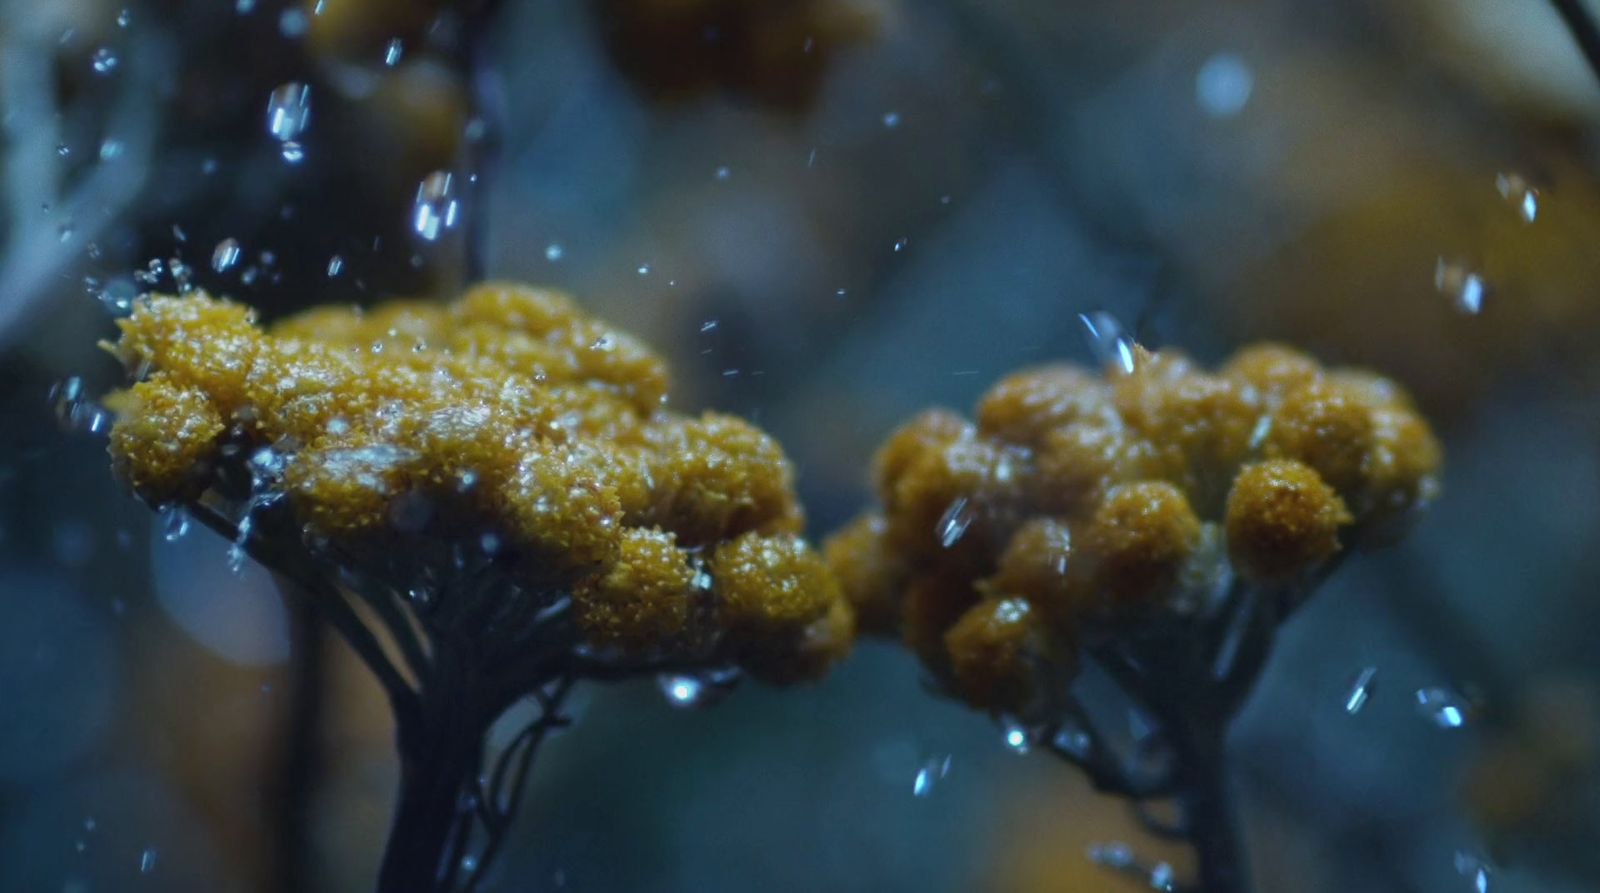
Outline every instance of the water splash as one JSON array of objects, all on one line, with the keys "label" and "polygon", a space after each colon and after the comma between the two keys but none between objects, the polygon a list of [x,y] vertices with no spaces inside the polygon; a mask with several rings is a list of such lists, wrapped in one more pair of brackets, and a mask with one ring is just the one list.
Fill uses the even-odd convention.
[{"label": "water splash", "polygon": [[1377,686],[1376,678],[1377,668],[1369,665],[1358,672],[1352,681],[1344,699],[1344,711],[1351,716],[1355,715],[1363,709],[1375,691]]}]

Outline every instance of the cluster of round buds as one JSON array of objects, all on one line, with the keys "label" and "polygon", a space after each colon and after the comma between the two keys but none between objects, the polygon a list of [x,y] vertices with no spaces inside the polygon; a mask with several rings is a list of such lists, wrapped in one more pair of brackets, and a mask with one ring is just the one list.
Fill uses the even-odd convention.
[{"label": "cluster of round buds", "polygon": [[[271,469],[255,483],[283,497],[306,531],[359,563],[403,563],[410,556],[490,551],[487,567],[513,591],[569,594],[578,646],[640,660],[731,661],[763,678],[782,680],[818,675],[849,647],[854,618],[819,556],[799,536],[804,519],[793,495],[791,465],[771,437],[739,418],[709,413],[693,418],[667,409],[668,374],[663,361],[635,338],[583,313],[562,293],[492,282],[475,287],[451,305],[399,301],[372,309],[318,308],[262,329],[248,308],[201,294],[140,299],[111,350],[143,379],[107,400],[119,416],[110,439],[115,468],[137,493],[156,506],[197,500],[232,465]],[[438,561],[424,561],[416,576],[448,576]]]},{"label": "cluster of round buds", "polygon": [[1146,628],[1206,614],[1234,580],[1282,591],[1295,588],[1355,538],[1392,532],[1435,493],[1440,451],[1428,427],[1396,384],[1365,371],[1321,368],[1312,358],[1279,345],[1244,348],[1215,373],[1204,372],[1177,352],[1130,347],[1128,367],[1111,366],[1104,377],[1066,364],[1025,370],[999,381],[978,403],[975,423],[946,410],[928,410],[895,431],[877,452],[873,477],[881,508],[860,517],[827,542],[824,553],[866,631],[899,636],[945,684],[976,706],[1020,716],[1041,715],[1063,693],[1086,635]]}]

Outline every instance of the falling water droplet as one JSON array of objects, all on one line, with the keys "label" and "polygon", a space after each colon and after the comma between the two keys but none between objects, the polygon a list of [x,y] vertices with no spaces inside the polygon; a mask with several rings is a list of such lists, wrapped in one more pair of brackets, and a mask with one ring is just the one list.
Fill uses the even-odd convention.
[{"label": "falling water droplet", "polygon": [[648,275],[651,271],[651,266],[647,263],[639,265],[636,270],[637,275],[643,277]]},{"label": "falling water droplet", "polygon": [[1472,714],[1472,706],[1465,698],[1447,689],[1439,687],[1417,689],[1414,695],[1416,705],[1420,714],[1439,728],[1448,729],[1460,728],[1466,724]]},{"label": "falling water droplet", "polygon": [[437,240],[443,232],[454,227],[458,221],[460,210],[459,201],[454,192],[453,175],[441,170],[428,174],[418,186],[412,214],[412,227],[415,233],[425,240],[432,242]]},{"label": "falling water droplet", "polygon": [[1091,861],[1102,866],[1117,868],[1125,868],[1133,864],[1133,856],[1131,848],[1124,842],[1114,841],[1106,843],[1089,845],[1088,854]]},{"label": "falling water droplet", "polygon": [[393,38],[388,41],[385,47],[383,60],[385,65],[392,67],[398,64],[401,60],[403,53],[403,43],[400,38]]},{"label": "falling water droplet", "polygon": [[119,59],[115,51],[108,47],[101,47],[94,52],[91,60],[94,71],[99,74],[104,75],[109,74],[116,69],[119,63]]},{"label": "falling water droplet", "polygon": [[1539,190],[1535,189],[1521,174],[1511,173],[1501,173],[1496,176],[1496,187],[1501,197],[1512,205],[1521,220],[1525,223],[1533,223],[1536,219],[1538,212]]},{"label": "falling water droplet", "polygon": [[717,329],[719,322],[715,319],[709,319],[702,323],[700,330],[701,333],[708,333]]},{"label": "falling water droplet", "polygon": [[564,247],[559,243],[552,242],[546,246],[544,254],[547,261],[552,262],[558,262],[564,257]]},{"label": "falling water droplet", "polygon": [[327,276],[331,278],[339,276],[343,270],[344,260],[341,256],[336,254],[330,258],[327,268]]},{"label": "falling water droplet", "polygon": [[1362,669],[1354,678],[1347,692],[1344,702],[1344,709],[1347,714],[1354,715],[1361,711],[1376,690],[1377,684],[1375,679],[1377,671],[1376,667],[1369,666]]},{"label": "falling water droplet", "polygon": [[1116,370],[1124,374],[1131,374],[1135,367],[1132,338],[1125,334],[1119,321],[1106,311],[1096,311],[1088,314],[1079,314],[1079,320],[1084,326],[1092,357],[1103,367]]},{"label": "falling water droplet", "polygon": [[309,23],[308,18],[302,9],[291,7],[283,11],[279,19],[279,30],[283,37],[292,39],[304,36],[307,31]]},{"label": "falling water droplet", "polygon": [[124,28],[128,27],[131,21],[131,13],[129,9],[123,7],[119,12],[116,18],[117,25]]},{"label": "falling water droplet", "polygon": [[1454,857],[1454,867],[1459,874],[1469,880],[1475,893],[1489,893],[1492,870],[1491,866],[1481,858],[1465,851],[1458,851]]},{"label": "falling water droplet", "polygon": [[898,126],[901,120],[898,112],[890,111],[883,114],[882,119],[883,127],[892,129]]},{"label": "falling water droplet", "polygon": [[909,239],[905,237],[902,237],[893,244],[893,251],[897,253],[904,251],[909,246]]},{"label": "falling water droplet", "polygon": [[240,543],[234,542],[229,545],[225,555],[226,566],[231,573],[238,575],[242,573],[247,556],[244,548]]},{"label": "falling water droplet", "polygon": [[971,524],[972,514],[968,508],[968,499],[963,496],[953,500],[942,515],[935,528],[935,533],[943,548],[949,548],[959,541]]},{"label": "falling water droplet", "polygon": [[120,140],[114,139],[106,139],[100,145],[98,151],[99,159],[103,162],[107,162],[112,161],[120,157],[123,153],[124,145]]},{"label": "falling water droplet", "polygon": [[289,141],[282,144],[280,154],[284,161],[290,164],[297,164],[305,158],[305,151],[303,143],[296,141]]},{"label": "falling water droplet", "polygon": [[107,313],[116,318],[124,317],[131,314],[136,294],[136,287],[130,279],[119,277],[108,281],[104,288],[97,292],[96,297]]},{"label": "falling water droplet", "polygon": [[1031,748],[1032,739],[1027,730],[1019,724],[1011,723],[1005,728],[1003,740],[1006,746],[1016,754],[1027,754]]},{"label": "falling water droplet", "polygon": [[913,785],[913,796],[920,798],[925,798],[931,794],[936,784],[947,776],[950,769],[952,758],[948,753],[941,756],[931,756],[923,761],[914,778]]},{"label": "falling water droplet", "polygon": [[142,852],[140,858],[139,869],[141,873],[150,873],[156,866],[158,853],[154,847],[147,847]]},{"label": "falling water droplet", "polygon": [[719,180],[728,180],[731,175],[731,169],[726,166],[719,166],[715,171],[715,177]]},{"label": "falling water droplet", "polygon": [[99,433],[109,427],[110,419],[106,411],[85,396],[82,379],[73,375],[52,386],[50,397],[56,417],[64,430],[76,432]]},{"label": "falling water droplet", "polygon": [[671,707],[686,709],[705,707],[717,704],[733,691],[742,677],[738,669],[724,668],[694,673],[664,673],[657,676],[657,685]]},{"label": "falling water droplet", "polygon": [[1067,721],[1058,728],[1051,741],[1051,747],[1076,758],[1083,758],[1088,756],[1093,746],[1093,740],[1089,733],[1075,722]]},{"label": "falling water droplet", "polygon": [[1253,91],[1253,75],[1248,65],[1237,55],[1225,52],[1212,55],[1198,70],[1195,82],[1196,99],[1202,110],[1211,118],[1231,118],[1241,112],[1249,100]]},{"label": "falling water droplet", "polygon": [[57,155],[64,158],[70,156],[71,150],[69,146],[63,143],[64,144],[58,144],[56,148]]},{"label": "falling water droplet", "polygon": [[189,530],[190,522],[187,512],[183,508],[174,505],[163,508],[160,515],[163,539],[168,542],[176,542],[185,536]]},{"label": "falling water droplet", "polygon": [[242,256],[242,248],[238,240],[230,237],[222,240],[214,247],[211,263],[213,270],[219,273],[225,272],[235,266]]},{"label": "falling water droplet", "polygon": [[1435,289],[1450,298],[1453,306],[1457,311],[1470,315],[1477,315],[1481,310],[1487,287],[1483,279],[1462,262],[1448,260],[1440,256],[1436,262],[1434,281]]},{"label": "falling water droplet", "polygon": [[289,143],[296,140],[309,125],[311,113],[311,92],[308,84],[292,81],[281,84],[270,92],[266,115],[266,126],[270,135],[281,142]]}]

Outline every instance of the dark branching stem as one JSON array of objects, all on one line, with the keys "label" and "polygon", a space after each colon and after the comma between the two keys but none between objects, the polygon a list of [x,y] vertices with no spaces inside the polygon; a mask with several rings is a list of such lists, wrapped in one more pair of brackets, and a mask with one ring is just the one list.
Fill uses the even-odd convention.
[{"label": "dark branching stem", "polygon": [[1584,0],[1552,0],[1553,5],[1561,16],[1592,71],[1600,78],[1600,25],[1586,7]]},{"label": "dark branching stem", "polygon": [[[1249,893],[1251,886],[1229,788],[1225,741],[1233,718],[1245,702],[1265,664],[1277,622],[1294,601],[1290,592],[1267,593],[1238,586],[1227,596],[1213,618],[1197,627],[1165,631],[1140,642],[1111,636],[1090,649],[1089,656],[1115,683],[1133,707],[1153,721],[1153,730],[1141,746],[1169,752],[1172,760],[1155,772],[1136,770],[1137,761],[1118,752],[1075,696],[1064,700],[1069,722],[1048,731],[1047,749],[1083,770],[1096,790],[1129,798],[1142,825],[1161,838],[1187,840],[1196,852],[1199,871],[1195,893]],[[1173,822],[1148,809],[1152,801],[1174,799],[1180,815]]]}]

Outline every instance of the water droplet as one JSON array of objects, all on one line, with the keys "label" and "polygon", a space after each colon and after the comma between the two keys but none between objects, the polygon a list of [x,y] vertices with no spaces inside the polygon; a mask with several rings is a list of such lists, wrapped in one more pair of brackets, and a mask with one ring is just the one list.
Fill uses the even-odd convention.
[{"label": "water droplet", "polygon": [[564,247],[559,243],[552,242],[546,246],[544,254],[547,261],[552,262],[558,262],[564,257]]},{"label": "water droplet", "polygon": [[400,38],[394,38],[389,40],[385,46],[383,61],[385,65],[393,67],[399,63],[403,54],[403,43]]},{"label": "water droplet", "polygon": [[297,164],[304,159],[305,155],[304,145],[297,141],[290,141],[282,144],[281,150],[280,154],[284,161],[290,164]]},{"label": "water droplet", "polygon": [[181,506],[166,506],[161,510],[160,517],[163,539],[168,542],[176,542],[186,535],[190,526],[190,521],[187,513]]},{"label": "water droplet", "polygon": [[443,232],[454,227],[458,221],[460,210],[459,201],[455,195],[452,174],[442,170],[429,173],[418,186],[412,216],[412,229],[422,238],[428,241],[436,241]]},{"label": "water droplet", "polygon": [[952,757],[948,753],[941,756],[932,756],[924,760],[914,777],[913,786],[913,796],[921,798],[925,798],[931,794],[936,784],[947,776],[951,765]]},{"label": "water droplet", "polygon": [[[238,541],[229,545],[225,557],[227,569],[233,574],[238,575],[242,573],[247,556],[245,549]],[[247,529],[241,521],[240,529],[242,537]]]},{"label": "water droplet", "polygon": [[327,267],[327,276],[331,278],[339,276],[343,270],[344,262],[342,256],[336,254],[330,258]]},{"label": "water droplet", "polygon": [[92,817],[86,817],[83,824],[85,831],[92,832],[97,828],[97,821]]},{"label": "water droplet", "polygon": [[295,141],[309,125],[311,113],[311,93],[309,85],[295,81],[281,84],[270,92],[266,113],[266,127],[272,137],[284,143]]},{"label": "water droplet", "polygon": [[119,277],[109,281],[104,288],[97,292],[96,296],[103,309],[114,318],[121,318],[131,314],[137,294],[136,287],[130,279]]},{"label": "water droplet", "polygon": [[690,674],[684,673],[665,673],[657,676],[657,686],[672,707],[685,709],[706,707],[721,702],[734,688],[742,677],[738,669],[728,668]]},{"label": "water droplet", "polygon": [[714,319],[709,319],[702,323],[700,330],[701,333],[708,333],[714,331],[718,326],[718,320]]},{"label": "water droplet", "polygon": [[1441,256],[1436,262],[1434,281],[1435,289],[1450,298],[1455,309],[1470,316],[1480,312],[1488,288],[1483,279],[1462,262],[1447,260]]},{"label": "water droplet", "polygon": [[1092,357],[1101,367],[1119,371],[1123,374],[1132,374],[1135,364],[1133,349],[1133,339],[1125,334],[1119,321],[1106,311],[1096,311],[1088,314],[1079,314],[1079,320],[1084,325]]},{"label": "water droplet", "polygon": [[76,231],[72,223],[68,222],[63,224],[58,227],[58,238],[60,242],[64,243],[69,242]]},{"label": "water droplet", "polygon": [[292,39],[304,36],[308,28],[309,23],[308,18],[302,9],[291,7],[283,11],[279,19],[279,31],[282,36]]},{"label": "water droplet", "polygon": [[1051,741],[1051,748],[1080,759],[1088,756],[1093,746],[1093,740],[1090,734],[1075,722],[1069,720],[1063,723],[1056,731]]},{"label": "water droplet", "polygon": [[230,237],[222,240],[214,248],[211,263],[213,270],[219,273],[225,272],[235,266],[242,256],[242,247],[236,239]]},{"label": "water droplet", "polygon": [[968,510],[968,500],[965,496],[954,499],[944,512],[936,526],[935,531],[943,548],[950,548],[963,536],[973,520],[973,513]]},{"label": "water droplet", "polygon": [[1361,711],[1375,691],[1377,686],[1375,677],[1377,672],[1377,667],[1368,666],[1362,669],[1354,678],[1348,690],[1344,703],[1344,709],[1347,714],[1354,715]]},{"label": "water droplet", "polygon": [[128,27],[131,22],[131,13],[129,9],[123,7],[119,12],[116,18],[117,25],[124,28]]},{"label": "water droplet", "polygon": [[905,237],[902,237],[893,244],[893,251],[897,253],[901,252],[907,248],[909,244],[909,239]]},{"label": "water droplet", "polygon": [[898,126],[900,122],[900,116],[898,112],[892,111],[888,111],[882,117],[882,122],[884,127],[892,129]]},{"label": "water droplet", "polygon": [[731,174],[730,168],[726,166],[719,166],[714,173],[717,180],[726,180],[730,178]]},{"label": "water droplet", "polygon": [[110,416],[106,411],[85,396],[81,378],[74,376],[62,380],[52,387],[50,395],[55,414],[63,429],[74,432],[99,433],[110,427]]},{"label": "water droplet", "polygon": [[1459,874],[1469,880],[1475,893],[1489,893],[1492,867],[1481,858],[1464,851],[1458,851],[1454,857],[1454,867]]},{"label": "water droplet", "polygon": [[1538,212],[1539,191],[1535,188],[1521,175],[1514,173],[1501,173],[1496,176],[1496,188],[1500,195],[1514,207],[1520,219],[1525,223],[1534,223]]},{"label": "water droplet", "polygon": [[1460,728],[1466,724],[1472,714],[1472,705],[1460,695],[1447,689],[1439,687],[1417,689],[1414,695],[1416,705],[1420,714],[1439,728],[1448,729]]},{"label": "water droplet", "polygon": [[640,277],[647,276],[651,271],[651,266],[647,263],[638,265],[636,272]]},{"label": "water droplet", "polygon": [[124,149],[124,145],[120,140],[112,139],[106,139],[100,144],[98,152],[99,158],[102,162],[108,162],[116,159],[122,155]]},{"label": "water droplet", "polygon": [[115,51],[108,47],[102,47],[94,51],[91,60],[93,69],[97,74],[106,75],[115,70],[119,63],[119,59]]},{"label": "water droplet", "polygon": [[70,155],[71,151],[69,146],[63,143],[64,144],[57,144],[56,151],[59,157],[67,157]]},{"label": "water droplet", "polygon": [[236,0],[235,9],[236,13],[242,15],[250,13],[255,7],[256,0]]},{"label": "water droplet", "polygon": [[1196,99],[1202,110],[1211,118],[1225,118],[1237,115],[1247,104],[1253,91],[1253,75],[1248,65],[1237,55],[1230,53],[1218,53],[1206,60],[1197,72],[1195,83]]},{"label": "water droplet", "polygon": [[1017,754],[1025,754],[1029,752],[1032,742],[1028,731],[1020,725],[1012,724],[1005,729],[1003,740],[1007,747]]},{"label": "water droplet", "polygon": [[1113,868],[1125,868],[1131,866],[1133,862],[1133,854],[1131,849],[1126,843],[1117,841],[1100,844],[1092,844],[1088,849],[1088,857],[1093,862],[1100,865]]},{"label": "water droplet", "polygon": [[151,847],[143,849],[140,858],[139,869],[141,873],[149,873],[156,867],[158,853],[155,848]]},{"label": "water droplet", "polygon": [[469,854],[463,856],[460,863],[462,870],[469,872],[473,872],[476,868],[478,864],[478,860],[476,856]]}]

